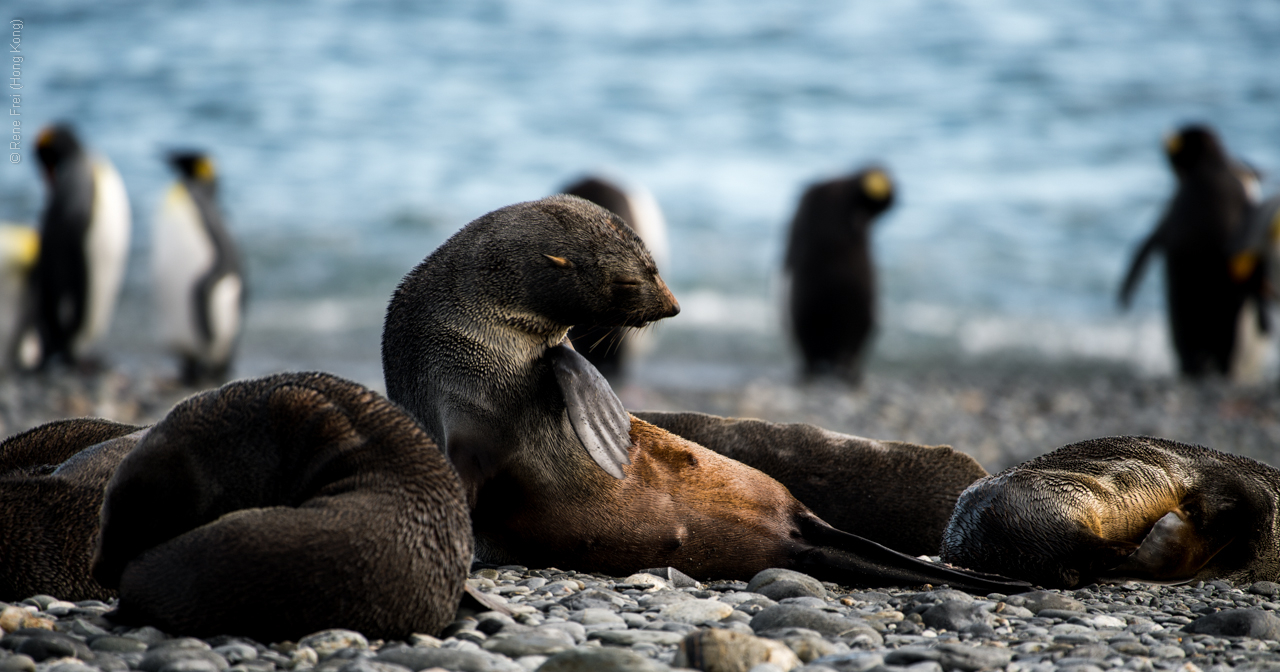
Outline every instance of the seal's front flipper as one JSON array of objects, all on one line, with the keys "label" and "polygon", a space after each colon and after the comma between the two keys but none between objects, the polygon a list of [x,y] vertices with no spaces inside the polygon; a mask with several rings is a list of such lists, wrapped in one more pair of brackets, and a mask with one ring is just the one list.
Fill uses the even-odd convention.
[{"label": "seal's front flipper", "polygon": [[997,575],[950,568],[900,553],[870,540],[835,529],[815,517],[806,516],[799,521],[804,543],[815,546],[796,555],[794,569],[823,580],[849,586],[897,586],[927,584],[939,585],[946,584],[957,589],[984,594],[993,592],[1008,593],[1022,592],[1031,588],[1031,584]]},{"label": "seal's front flipper", "polygon": [[1166,514],[1155,523],[1134,553],[1121,564],[1104,574],[1109,579],[1137,580],[1156,583],[1175,583],[1191,581],[1221,551],[1233,540],[1211,539],[1201,534],[1194,523],[1181,511],[1176,509]]},{"label": "seal's front flipper", "polygon": [[603,376],[583,357],[569,347],[561,345],[549,349],[547,353],[563,396],[574,431],[584,447],[598,465],[615,478],[621,479],[625,476],[622,466],[630,463],[629,452],[632,442],[629,435],[631,423],[630,416]]}]

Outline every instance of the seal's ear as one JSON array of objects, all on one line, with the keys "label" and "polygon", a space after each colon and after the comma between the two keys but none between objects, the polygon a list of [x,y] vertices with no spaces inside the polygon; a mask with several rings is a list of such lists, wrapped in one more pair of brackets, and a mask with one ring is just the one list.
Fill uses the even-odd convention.
[{"label": "seal's ear", "polygon": [[630,464],[629,450],[632,445],[630,434],[631,418],[601,373],[583,357],[569,347],[557,346],[549,349],[546,355],[550,360],[567,407],[571,423],[581,443],[597,464],[615,478],[622,479],[626,476],[621,465]]}]

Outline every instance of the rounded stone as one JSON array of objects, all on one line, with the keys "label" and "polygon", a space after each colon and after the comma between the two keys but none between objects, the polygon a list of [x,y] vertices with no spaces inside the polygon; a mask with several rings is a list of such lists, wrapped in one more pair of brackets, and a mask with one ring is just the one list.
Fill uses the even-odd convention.
[{"label": "rounded stone", "polygon": [[722,629],[707,629],[693,632],[681,641],[673,662],[675,667],[689,667],[708,672],[742,672],[762,663],[772,663],[787,671],[800,664],[798,657],[781,643],[760,638],[753,635]]},{"label": "rounded stone", "polygon": [[315,651],[318,656],[322,658],[342,649],[352,648],[361,650],[368,649],[368,641],[362,633],[344,629],[328,629],[305,636],[298,641],[299,647],[309,647]]},{"label": "rounded stone", "polygon": [[218,671],[226,670],[229,666],[225,658],[211,650],[201,649],[170,647],[149,650],[137,665],[137,669],[147,672],[157,672],[177,661],[188,660],[204,660],[212,664],[214,669]]},{"label": "rounded stone", "polygon": [[948,600],[937,604],[921,613],[922,622],[929,627],[940,630],[947,630],[957,632],[976,624],[991,625],[994,618],[981,604],[965,603],[960,601]]},{"label": "rounded stone", "polygon": [[549,630],[547,634],[530,632],[508,635],[498,635],[484,642],[483,646],[484,650],[494,653],[503,655],[513,659],[525,656],[548,656],[571,648],[575,645],[572,639],[567,633],[560,632],[561,636],[551,635]]},{"label": "rounded stone", "polygon": [[776,601],[794,597],[806,597],[827,598],[827,591],[820,581],[806,574],[782,568],[771,568],[759,572],[748,582],[747,591],[764,595]]},{"label": "rounded stone", "polygon": [[36,663],[31,657],[24,654],[16,654],[0,657],[0,672],[34,672],[36,669]]},{"label": "rounded stone", "polygon": [[679,623],[696,624],[719,621],[733,613],[733,606],[716,600],[706,599],[694,599],[663,606],[660,611],[661,618]]},{"label": "rounded stone", "polygon": [[538,672],[667,672],[671,669],[666,665],[644,657],[630,650],[610,647],[600,648],[578,648],[565,651],[550,657],[538,668]]},{"label": "rounded stone", "polygon": [[804,607],[789,605],[777,605],[764,610],[751,619],[750,627],[757,633],[782,628],[805,628],[816,632],[824,636],[838,636],[866,626],[856,621],[823,611]]},{"label": "rounded stone", "polygon": [[1280,619],[1270,612],[1254,609],[1230,609],[1207,615],[1187,624],[1182,628],[1185,632],[1227,637],[1247,637],[1261,639],[1280,639]]}]

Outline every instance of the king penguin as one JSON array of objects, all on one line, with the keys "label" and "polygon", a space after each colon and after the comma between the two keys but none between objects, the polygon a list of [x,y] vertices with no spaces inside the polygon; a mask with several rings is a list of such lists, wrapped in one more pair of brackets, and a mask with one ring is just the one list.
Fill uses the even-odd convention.
[{"label": "king penguin", "polygon": [[1191,378],[1218,372],[1239,382],[1258,377],[1257,348],[1268,325],[1263,299],[1266,264],[1248,263],[1233,251],[1253,215],[1256,177],[1229,156],[1215,132],[1207,126],[1197,124],[1184,127],[1165,138],[1165,151],[1179,184],[1159,224],[1136,251],[1118,296],[1122,307],[1126,307],[1152,251],[1164,253],[1169,326],[1182,374]]},{"label": "king penguin", "polygon": [[181,381],[190,386],[223,382],[228,373],[243,321],[245,291],[241,261],[235,245],[227,231],[217,201],[217,176],[213,161],[202,152],[184,151],[171,153],[167,160],[178,173],[178,179],[167,192],[159,207],[153,227],[152,264],[156,303],[162,342],[181,359]]},{"label": "king penguin", "polygon": [[892,205],[894,198],[893,182],[883,168],[872,166],[851,175],[814,184],[808,187],[801,198],[791,224],[784,269],[789,276],[789,309],[792,332],[804,358],[804,378],[833,375],[855,385],[860,380],[862,359],[875,324],[876,294],[874,265],[871,258],[870,227],[877,217]]},{"label": "king penguin", "polygon": [[[656,200],[647,190],[637,187],[626,188],[608,179],[594,175],[588,175],[564,187],[562,192],[588,200],[616,214],[634,231],[639,235],[660,269],[668,269],[669,247],[665,220]],[[626,329],[585,325],[574,327],[568,335],[575,348],[608,379],[615,380],[622,376],[625,361],[648,347],[645,331],[626,333]]]},{"label": "king penguin", "polygon": [[125,270],[128,253],[131,223],[129,202],[120,175],[106,158],[88,154],[69,125],[62,122],[45,128],[37,138],[37,151],[48,187],[48,200],[41,219],[39,252],[31,277],[34,322],[39,336],[39,350],[31,359],[39,368],[58,358],[72,364],[86,364],[94,347],[109,328]]}]

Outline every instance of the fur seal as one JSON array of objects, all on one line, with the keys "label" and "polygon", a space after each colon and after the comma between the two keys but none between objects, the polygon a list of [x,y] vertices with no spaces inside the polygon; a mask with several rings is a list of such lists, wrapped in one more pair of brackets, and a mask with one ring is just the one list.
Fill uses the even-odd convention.
[{"label": "fur seal", "polygon": [[862,360],[866,344],[875,324],[876,300],[875,278],[868,232],[876,217],[892,205],[894,197],[893,183],[883,168],[869,167],[849,176],[810,185],[803,194],[791,223],[784,270],[790,276],[789,299],[790,326],[804,360],[804,377],[834,374],[855,384],[860,378]]},{"label": "fur seal", "polygon": [[44,129],[37,138],[37,151],[49,189],[47,203],[41,221],[39,253],[30,279],[34,298],[34,314],[40,342],[39,367],[57,357],[73,363],[84,361],[95,344],[107,332],[124,275],[130,236],[130,208],[124,185],[114,167],[103,157],[89,156],[68,124],[57,124]]},{"label": "fur seal", "polygon": [[833,527],[868,539],[912,556],[936,554],[960,492],[988,473],[975,459],[948,446],[928,446],[896,441],[881,441],[843,434],[802,423],[774,423],[758,419],[726,418],[694,412],[631,412],[637,418],[767,474],[787,488],[793,496]]},{"label": "fur seal", "polygon": [[497,210],[468,224],[405,276],[389,303],[383,338],[383,360],[388,396],[415,415],[457,468],[468,494],[479,561],[565,567],[623,575],[651,566],[671,566],[698,578],[748,578],[768,567],[787,567],[845,585],[946,584],[986,592],[1019,588],[1025,584],[930,564],[829,526],[765,474],[627,414],[601,374],[566,343],[571,324],[635,325],[672,315],[679,309],[638,237],[617,216],[580,198],[562,195]]},{"label": "fur seal", "polygon": [[[42,592],[103,598],[118,590],[119,604],[109,619],[198,636],[235,633],[268,642],[296,638],[326,628],[350,628],[378,638],[403,638],[415,632],[437,633],[452,619],[462,593],[472,553],[469,517],[460,483],[444,457],[412,418],[374,391],[327,373],[289,373],[233,383],[186,399],[153,427],[141,428],[94,420],[70,420],[43,426],[5,442],[0,463],[12,471],[0,483],[0,538],[29,540],[28,544],[5,544],[0,559],[0,599],[16,599]],[[40,461],[63,459],[54,471]],[[74,453],[78,447],[104,437],[109,439]],[[55,493],[53,500],[21,497]]]},{"label": "fur seal", "polygon": [[6,541],[0,545],[0,601],[17,601],[36,594],[51,594],[67,600],[106,599],[115,594],[94,581],[90,575],[93,546],[98,530],[98,513],[104,490],[121,458],[135,445],[141,427],[97,419],[74,419],[51,422],[6,439],[0,446],[0,537]]},{"label": "fur seal", "polygon": [[[564,187],[562,193],[577,196],[592,202],[619,216],[623,222],[638,234],[659,268],[667,267],[668,247],[665,220],[653,196],[643,189],[627,189],[602,177],[589,175]],[[626,329],[586,325],[577,325],[570,330],[569,338],[575,348],[609,380],[622,376],[624,363],[637,347],[636,339],[642,334]]]},{"label": "fur seal", "polygon": [[166,194],[157,211],[152,233],[152,273],[162,341],[180,358],[181,378],[185,385],[196,386],[207,381],[221,384],[226,378],[240,333],[244,309],[244,278],[238,251],[226,227],[217,201],[218,179],[212,159],[202,152],[185,151],[171,153],[167,159],[179,177]]},{"label": "fur seal", "polygon": [[1119,301],[1126,308],[1150,255],[1157,250],[1164,253],[1169,324],[1182,375],[1197,377],[1213,372],[1236,377],[1249,374],[1236,364],[1237,344],[1241,313],[1248,301],[1258,317],[1245,327],[1267,330],[1262,294],[1266,270],[1262,266],[1232,273],[1231,248],[1245,226],[1251,206],[1244,183],[1215,133],[1204,125],[1190,125],[1167,137],[1165,148],[1179,185],[1155,230],[1146,238],[1135,253],[1120,290]]},{"label": "fur seal", "polygon": [[1193,445],[1149,437],[1108,437],[1072,444],[976,482],[962,494],[944,536],[941,556],[944,561],[1019,578],[1048,587],[1072,588],[1101,580],[1176,583],[1219,578],[1239,582],[1280,579],[1280,537],[1277,533],[1280,471],[1254,460]]}]

